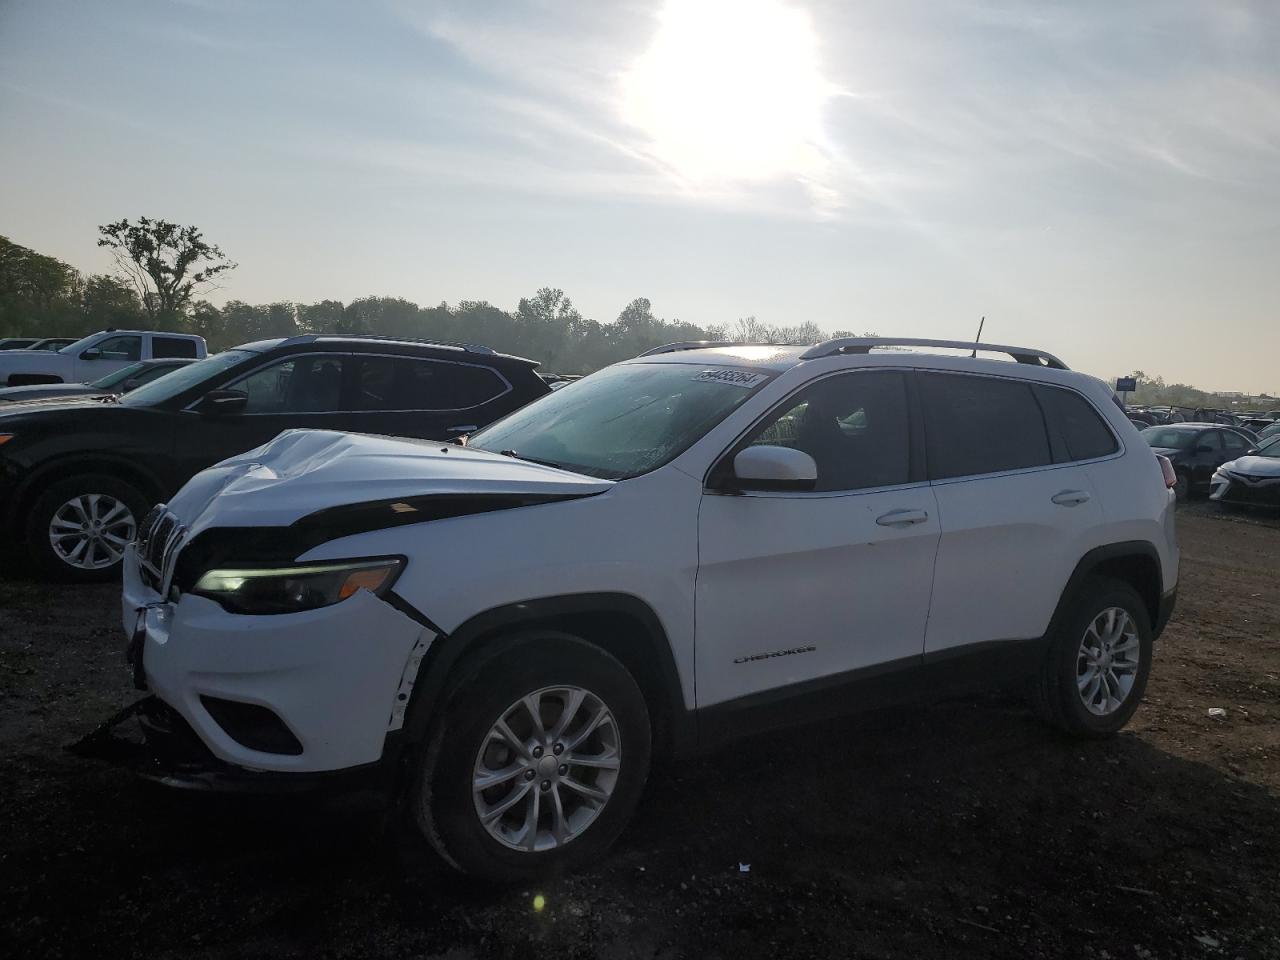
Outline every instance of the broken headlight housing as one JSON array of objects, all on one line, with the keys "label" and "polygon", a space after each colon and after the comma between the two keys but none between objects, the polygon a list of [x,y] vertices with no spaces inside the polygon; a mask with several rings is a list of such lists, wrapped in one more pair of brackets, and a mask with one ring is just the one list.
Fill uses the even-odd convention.
[{"label": "broken headlight housing", "polygon": [[293,613],[331,605],[346,599],[361,589],[366,589],[378,596],[385,594],[395,582],[405,563],[401,557],[322,562],[283,566],[210,569],[201,575],[191,592],[215,601],[230,612],[254,615]]}]

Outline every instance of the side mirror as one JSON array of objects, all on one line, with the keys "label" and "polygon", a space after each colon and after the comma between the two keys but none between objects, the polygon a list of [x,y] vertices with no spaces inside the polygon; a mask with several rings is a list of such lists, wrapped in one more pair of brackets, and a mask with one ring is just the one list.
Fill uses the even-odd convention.
[{"label": "side mirror", "polygon": [[1260,447],[1255,446],[1251,446],[1246,450],[1244,455],[1249,456],[1258,455]]},{"label": "side mirror", "polygon": [[92,360],[101,358],[102,352],[100,348],[94,347],[90,347],[82,352],[80,355],[80,359],[85,360]]},{"label": "side mirror", "polygon": [[814,490],[817,479],[817,466],[813,457],[802,451],[780,446],[761,445],[748,447],[737,454],[734,460],[734,476],[739,487],[745,490],[808,491]]},{"label": "side mirror", "polygon": [[244,391],[227,389],[211,390],[199,402],[198,409],[200,413],[223,415],[239,413],[246,407],[249,395]]}]

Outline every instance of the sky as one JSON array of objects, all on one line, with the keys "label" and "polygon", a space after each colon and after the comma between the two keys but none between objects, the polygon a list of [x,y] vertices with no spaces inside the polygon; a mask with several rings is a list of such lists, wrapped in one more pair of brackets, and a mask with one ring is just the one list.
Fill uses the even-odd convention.
[{"label": "sky", "polygon": [[767,323],[968,340],[985,314],[985,340],[1041,347],[1100,377],[1137,370],[1210,389],[1280,392],[1280,2],[1223,0],[1076,0],[1070,4],[968,0],[373,0],[346,3],[261,0],[0,0],[0,234],[91,272],[110,268],[95,225],[141,214],[198,225],[240,265],[212,300],[309,302],[384,294],[430,304],[480,298],[508,308],[543,285],[563,288],[586,315],[608,322],[635,296],[649,297],[657,315],[709,325],[752,315]]}]

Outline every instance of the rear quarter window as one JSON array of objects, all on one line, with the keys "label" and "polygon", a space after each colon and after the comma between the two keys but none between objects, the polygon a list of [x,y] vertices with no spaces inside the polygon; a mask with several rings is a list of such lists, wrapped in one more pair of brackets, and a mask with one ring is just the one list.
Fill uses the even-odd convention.
[{"label": "rear quarter window", "polygon": [[1074,391],[1050,386],[1036,385],[1035,393],[1042,406],[1053,443],[1054,459],[1058,462],[1087,460],[1107,456],[1117,451],[1118,444],[1113,433],[1088,401]]},{"label": "rear quarter window", "polygon": [[922,373],[919,378],[926,428],[926,443],[930,479],[941,479],[1001,472],[1047,465],[1052,463],[1049,441],[1041,409],[1029,384],[1012,380],[956,374]]}]

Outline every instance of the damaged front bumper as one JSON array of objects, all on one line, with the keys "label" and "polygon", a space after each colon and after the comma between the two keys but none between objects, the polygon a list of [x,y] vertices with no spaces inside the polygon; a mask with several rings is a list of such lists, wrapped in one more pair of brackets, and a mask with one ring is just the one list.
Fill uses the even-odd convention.
[{"label": "damaged front bumper", "polygon": [[152,694],[117,715],[73,747],[75,752],[122,764],[151,779],[196,789],[294,789],[374,770],[394,759],[406,708],[425,652],[438,635],[402,611],[364,590],[334,605],[291,614],[252,616],[230,613],[206,598],[188,594],[177,599],[163,598],[141,579],[135,550],[131,546],[125,555],[122,611],[135,685]]},{"label": "damaged front bumper", "polygon": [[181,715],[155,696],[145,696],[111,717],[88,735],[66,747],[74,755],[125,768],[143,778],[175,788],[199,791],[251,793],[279,793],[324,790],[385,789],[391,785],[398,752],[397,735],[391,734],[382,758],[374,763],[346,770],[311,774],[277,773],[248,769],[221,761],[212,754]]}]

